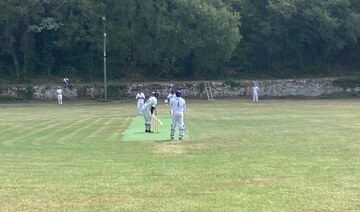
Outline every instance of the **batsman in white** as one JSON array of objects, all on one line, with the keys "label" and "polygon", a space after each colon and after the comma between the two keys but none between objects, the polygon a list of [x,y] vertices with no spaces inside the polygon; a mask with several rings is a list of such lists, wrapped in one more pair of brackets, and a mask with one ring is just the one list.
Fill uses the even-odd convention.
[{"label": "batsman in white", "polygon": [[62,95],[63,91],[62,90],[60,86],[59,86],[57,90],[56,90],[58,102],[58,104],[62,104],[62,98],[63,100]]},{"label": "batsman in white", "polygon": [[146,133],[150,133],[151,131],[152,114],[156,112],[155,111],[157,103],[157,98],[159,97],[159,93],[157,92],[152,92],[151,96],[143,106],[142,108],[142,112],[145,120],[145,131]]},{"label": "batsman in white", "polygon": [[172,141],[174,140],[176,126],[177,126],[178,123],[179,131],[179,139],[180,141],[183,140],[184,136],[184,132],[185,128],[184,123],[184,112],[186,108],[186,104],[185,100],[180,96],[182,96],[182,92],[180,91],[176,91],[175,96],[176,94],[176,98],[170,102],[170,106],[172,111],[173,111],[171,128],[171,132],[170,136]]},{"label": "batsman in white", "polygon": [[137,108],[139,115],[143,115],[142,108],[144,104],[145,96],[143,92],[140,91],[142,90],[139,90],[136,96],[137,104]]},{"label": "batsman in white", "polygon": [[165,103],[168,104],[169,104],[169,111],[172,117],[173,114],[173,110],[172,112],[170,105],[172,100],[174,100],[176,97],[175,93],[172,89],[171,91],[167,97],[167,99]]},{"label": "batsman in white", "polygon": [[255,81],[252,88],[253,103],[254,102],[258,102],[258,96],[259,88],[256,84]]}]

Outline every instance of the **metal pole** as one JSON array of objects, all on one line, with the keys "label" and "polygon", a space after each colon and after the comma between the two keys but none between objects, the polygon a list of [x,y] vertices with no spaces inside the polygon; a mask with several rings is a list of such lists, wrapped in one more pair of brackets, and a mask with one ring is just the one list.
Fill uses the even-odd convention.
[{"label": "metal pole", "polygon": [[106,16],[102,17],[103,23],[103,34],[104,38],[103,41],[104,57],[104,99],[107,100],[107,82],[106,65],[106,17],[104,17]]}]

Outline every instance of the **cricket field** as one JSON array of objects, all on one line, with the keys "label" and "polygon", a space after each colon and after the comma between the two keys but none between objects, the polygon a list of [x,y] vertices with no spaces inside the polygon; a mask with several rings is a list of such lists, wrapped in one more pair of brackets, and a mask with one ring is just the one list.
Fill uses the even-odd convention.
[{"label": "cricket field", "polygon": [[246,99],[227,99],[210,102],[205,100],[188,100],[185,115],[185,141],[170,143],[170,117],[162,99],[158,109],[158,116],[164,124],[157,134],[144,133],[143,118],[136,115],[136,101],[91,102],[70,102],[65,99],[63,105],[58,105],[54,102],[0,103],[0,211],[225,211],[360,211],[360,99],[274,100],[261,100],[258,104]]}]

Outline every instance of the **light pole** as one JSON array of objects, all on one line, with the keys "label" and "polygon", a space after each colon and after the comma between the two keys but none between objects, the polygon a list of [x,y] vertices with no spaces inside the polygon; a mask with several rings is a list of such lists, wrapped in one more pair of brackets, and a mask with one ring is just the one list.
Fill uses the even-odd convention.
[{"label": "light pole", "polygon": [[107,82],[106,65],[106,17],[104,16],[102,17],[103,23],[103,45],[104,55],[103,53],[104,61],[104,99],[107,100]]}]

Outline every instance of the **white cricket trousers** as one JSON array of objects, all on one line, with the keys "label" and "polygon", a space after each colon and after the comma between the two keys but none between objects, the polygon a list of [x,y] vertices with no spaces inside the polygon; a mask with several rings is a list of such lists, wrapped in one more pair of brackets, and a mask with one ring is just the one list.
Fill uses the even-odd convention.
[{"label": "white cricket trousers", "polygon": [[146,109],[146,108],[143,107],[142,109],[142,113],[145,121],[145,126],[146,130],[149,130],[150,132],[151,128],[151,123],[152,119],[151,121],[152,118],[151,111]]},{"label": "white cricket trousers", "polygon": [[171,133],[171,139],[174,139],[175,134],[175,130],[178,123],[179,131],[179,139],[182,140],[184,136],[184,116],[183,112],[173,112],[172,118]]},{"label": "white cricket trousers", "polygon": [[142,100],[138,100],[137,102],[137,106],[138,112],[140,115],[143,115],[142,108],[144,104],[144,100],[140,101]]},{"label": "white cricket trousers", "polygon": [[58,95],[58,104],[62,104],[62,95]]},{"label": "white cricket trousers", "polygon": [[253,93],[253,102],[258,102],[258,93]]}]

